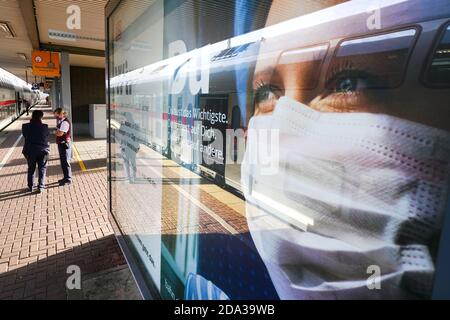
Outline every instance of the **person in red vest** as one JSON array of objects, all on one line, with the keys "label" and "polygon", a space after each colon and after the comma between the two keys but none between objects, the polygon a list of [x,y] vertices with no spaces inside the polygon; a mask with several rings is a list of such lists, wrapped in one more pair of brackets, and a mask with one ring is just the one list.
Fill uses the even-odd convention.
[{"label": "person in red vest", "polygon": [[57,120],[56,141],[60,158],[61,166],[63,173],[64,177],[58,181],[60,185],[68,185],[72,183],[72,174],[70,161],[72,156],[71,124],[67,116],[67,112],[62,108],[57,108],[54,112],[55,117]]}]

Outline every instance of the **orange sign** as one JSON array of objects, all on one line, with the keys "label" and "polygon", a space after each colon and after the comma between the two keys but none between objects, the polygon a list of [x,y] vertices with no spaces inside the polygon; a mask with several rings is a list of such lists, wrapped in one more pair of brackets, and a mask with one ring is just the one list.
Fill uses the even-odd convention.
[{"label": "orange sign", "polygon": [[33,51],[32,56],[32,72],[34,76],[58,77],[60,76],[60,66],[59,53],[53,52],[50,55],[50,51]]}]

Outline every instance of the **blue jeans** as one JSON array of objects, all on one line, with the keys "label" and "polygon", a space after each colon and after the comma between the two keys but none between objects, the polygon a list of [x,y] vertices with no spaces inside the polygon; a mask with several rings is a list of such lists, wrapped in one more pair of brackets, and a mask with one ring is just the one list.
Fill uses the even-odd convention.
[{"label": "blue jeans", "polygon": [[58,144],[58,150],[60,159],[61,167],[63,172],[64,178],[67,182],[72,180],[72,174],[70,161],[72,152],[71,143],[68,143],[69,147],[70,148],[66,149],[62,146],[64,145]]},{"label": "blue jeans", "polygon": [[45,187],[45,181],[48,158],[48,155],[42,155],[40,156],[29,156],[27,157],[28,167],[28,188],[32,188],[34,184],[34,175],[36,168],[36,164],[38,168],[39,176],[38,187],[42,189],[43,188]]}]

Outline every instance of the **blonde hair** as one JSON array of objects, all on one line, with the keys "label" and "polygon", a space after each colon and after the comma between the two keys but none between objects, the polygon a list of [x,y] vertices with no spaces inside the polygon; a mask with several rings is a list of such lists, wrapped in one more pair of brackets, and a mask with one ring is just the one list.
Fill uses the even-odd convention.
[{"label": "blonde hair", "polygon": [[62,115],[66,116],[67,114],[66,110],[63,108],[59,108],[55,109],[54,113],[58,114],[62,114]]}]

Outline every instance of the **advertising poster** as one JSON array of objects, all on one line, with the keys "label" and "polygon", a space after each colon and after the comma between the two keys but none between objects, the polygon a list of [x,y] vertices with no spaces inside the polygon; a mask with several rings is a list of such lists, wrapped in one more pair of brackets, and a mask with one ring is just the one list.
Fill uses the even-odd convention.
[{"label": "advertising poster", "polygon": [[[333,299],[428,299],[432,297],[444,222],[447,218],[450,175],[450,110],[447,106],[450,92],[450,2],[443,0],[422,1],[267,0],[258,1],[170,0],[139,3],[123,0],[110,21],[120,20],[121,37],[110,39],[110,64],[120,72],[110,75],[112,146],[112,213],[121,223],[122,232],[131,239],[144,265],[143,271],[158,288],[157,297],[173,300],[283,299],[290,300]],[[128,19],[118,17],[139,6],[139,10]],[[159,48],[142,55],[142,48]]]}]

